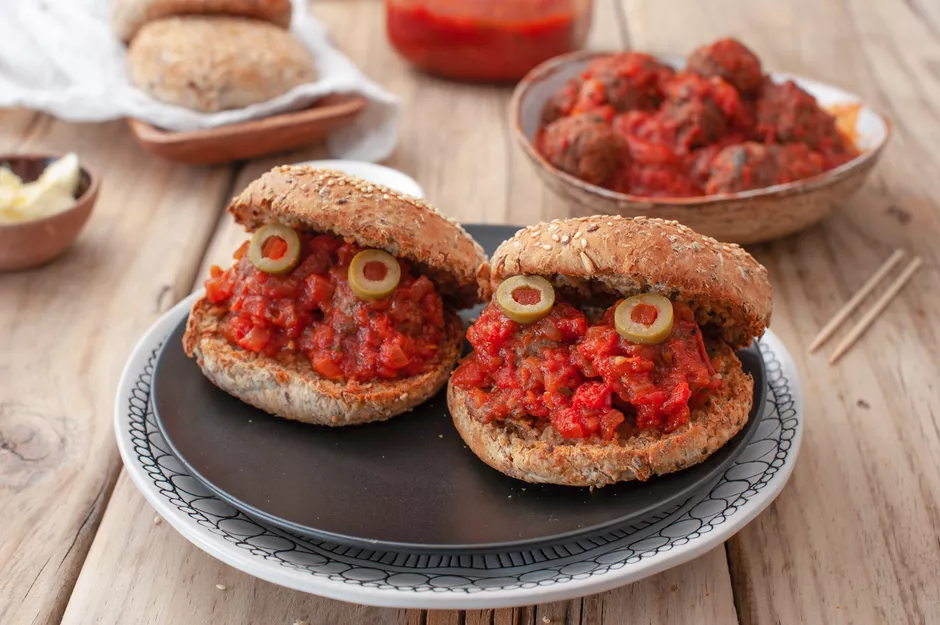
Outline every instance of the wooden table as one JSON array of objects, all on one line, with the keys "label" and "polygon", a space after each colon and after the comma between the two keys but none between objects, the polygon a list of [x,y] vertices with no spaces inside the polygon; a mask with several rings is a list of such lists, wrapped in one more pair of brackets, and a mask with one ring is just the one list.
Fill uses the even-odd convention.
[{"label": "wooden table", "polygon": [[[100,201],[77,245],[58,262],[34,271],[0,277],[0,623],[264,623],[588,624],[645,623],[919,623],[940,622],[940,320],[940,277],[937,273],[940,205],[940,4],[926,0],[739,0],[598,0],[590,47],[639,49],[683,54],[695,45],[725,35],[741,37],[774,69],[806,74],[859,93],[894,119],[894,138],[869,184],[850,204],[813,231],[751,250],[770,270],[775,292],[773,327],[796,357],[806,391],[806,429],[801,458],[789,485],[773,506],[725,545],[685,565],[621,589],[568,602],[524,608],[460,613],[380,610],[323,599],[264,583],[210,558],[161,523],[122,471],[111,429],[112,402],[120,371],[133,344],[153,321],[203,281],[208,263],[224,261],[242,235],[221,210],[230,197],[274,164],[326,156],[320,147],[231,167],[190,167],[159,162],[136,147],[122,122],[78,126],[26,111],[0,112],[0,151],[76,151],[104,178]],[[566,207],[540,184],[509,136],[505,112],[510,89],[445,83],[417,74],[391,53],[385,38],[382,4],[364,0],[327,0],[312,7],[353,61],[403,99],[405,111],[398,148],[387,164],[413,175],[444,212],[462,221],[524,224],[565,215]],[[852,352],[836,367],[805,351],[811,337],[897,246],[918,252],[929,262]]]}]

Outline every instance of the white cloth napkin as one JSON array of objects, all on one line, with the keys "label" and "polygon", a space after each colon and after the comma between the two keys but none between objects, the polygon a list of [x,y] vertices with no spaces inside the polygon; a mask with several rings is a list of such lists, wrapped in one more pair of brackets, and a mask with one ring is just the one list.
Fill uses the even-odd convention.
[{"label": "white cloth napkin", "polygon": [[202,113],[162,103],[134,88],[130,82],[126,64],[126,48],[110,30],[107,0],[1,0],[0,13],[0,107],[19,106],[42,111],[69,121],[100,121],[126,117],[133,117],[170,130],[203,129],[266,116],[282,111],[299,109],[330,93],[359,93],[368,99],[368,104],[354,120],[332,134],[327,141],[334,156],[350,159],[372,161],[385,159],[395,147],[400,111],[398,99],[364,76],[352,62],[330,44],[325,28],[309,14],[304,0],[295,0],[291,31],[312,51],[321,77],[316,83],[302,85],[277,98],[241,109],[212,113]]}]

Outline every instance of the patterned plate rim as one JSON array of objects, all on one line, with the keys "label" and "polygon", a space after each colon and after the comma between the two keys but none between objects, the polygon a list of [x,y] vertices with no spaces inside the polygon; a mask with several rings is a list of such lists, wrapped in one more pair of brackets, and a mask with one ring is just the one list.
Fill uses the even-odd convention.
[{"label": "patterned plate rim", "polygon": [[[746,491],[736,494],[723,510],[711,516],[703,529],[677,539],[665,538],[665,544],[628,552],[633,556],[608,567],[603,571],[563,577],[560,581],[519,583],[512,587],[465,588],[437,587],[434,580],[453,577],[445,574],[428,577],[428,584],[403,587],[380,583],[354,581],[335,573],[318,573],[283,562],[275,562],[250,545],[233,543],[210,530],[170,501],[144,466],[138,445],[133,439],[135,411],[147,414],[149,394],[149,372],[156,350],[201,293],[197,292],[178,303],[152,326],[135,346],[124,368],[119,384],[115,404],[114,424],[118,447],[131,480],[149,503],[185,538],[210,555],[250,575],[290,588],[344,601],[384,607],[440,609],[475,609],[505,607],[564,600],[604,591],[630,583],[684,563],[723,543],[769,506],[787,483],[799,454],[802,436],[803,399],[794,361],[778,338],[769,329],[761,340],[761,351],[765,358],[772,358],[776,367],[767,366],[771,387],[769,394],[782,427],[775,459],[757,480],[750,482]],[[388,576],[398,569],[372,560],[368,569],[361,567],[357,570],[384,571]],[[718,501],[722,496],[712,496],[717,486],[704,496],[708,501]],[[673,525],[666,524],[654,538],[668,536],[662,532]],[[611,548],[610,554],[625,552],[623,548]],[[726,471],[725,476],[739,466],[737,462]],[[147,391],[138,388],[142,381]],[[779,414],[783,406],[787,416]]]}]

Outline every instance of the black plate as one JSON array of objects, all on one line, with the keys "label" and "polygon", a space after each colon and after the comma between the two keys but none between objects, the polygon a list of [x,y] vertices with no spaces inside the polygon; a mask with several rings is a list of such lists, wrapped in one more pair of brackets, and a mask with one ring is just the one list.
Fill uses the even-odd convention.
[{"label": "black plate", "polygon": [[[238,400],[211,384],[181,349],[185,319],[168,338],[158,358],[153,381],[153,406],[159,428],[181,463],[213,492],[244,512],[286,530],[335,543],[395,551],[462,552],[500,550],[551,543],[627,524],[681,503],[698,490],[715,482],[750,440],[759,420],[766,384],[763,362],[755,346],[738,353],[746,370],[754,377],[756,392],[748,424],[736,437],[704,462],[676,474],[595,489],[526,484],[493,471],[468,450],[452,425],[443,392],[411,413],[382,423],[340,428],[312,426],[273,417]],[[467,229],[490,253],[516,229],[500,226],[471,226]]]}]

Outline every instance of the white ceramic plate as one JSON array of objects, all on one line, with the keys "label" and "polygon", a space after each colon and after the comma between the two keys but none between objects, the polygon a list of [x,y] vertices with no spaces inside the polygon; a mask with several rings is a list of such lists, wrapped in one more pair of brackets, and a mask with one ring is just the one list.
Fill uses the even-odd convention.
[{"label": "white ceramic plate", "polygon": [[418,198],[424,198],[424,192],[420,185],[411,177],[397,170],[385,166],[367,162],[336,159],[330,160],[319,160],[299,162],[295,165],[307,165],[318,168],[341,171],[346,173]]},{"label": "white ceramic plate", "polygon": [[149,400],[151,375],[160,344],[190,309],[196,293],[165,314],[138,343],[125,366],[116,397],[114,423],[119,450],[131,479],[144,496],[177,531],[198,547],[222,561],[252,575],[280,585],[344,601],[388,607],[443,609],[478,609],[558,601],[611,589],[677,566],[719,545],[747,524],[773,501],[788,481],[799,452],[803,423],[803,399],[794,363],[782,344],[770,330],[760,341],[766,365],[769,390],[761,422],[753,440],[718,482],[675,508],[630,526],[547,548],[510,550],[497,553],[458,556],[374,551],[309,540],[260,524],[218,499],[187,473],[168,449],[154,422]]}]

